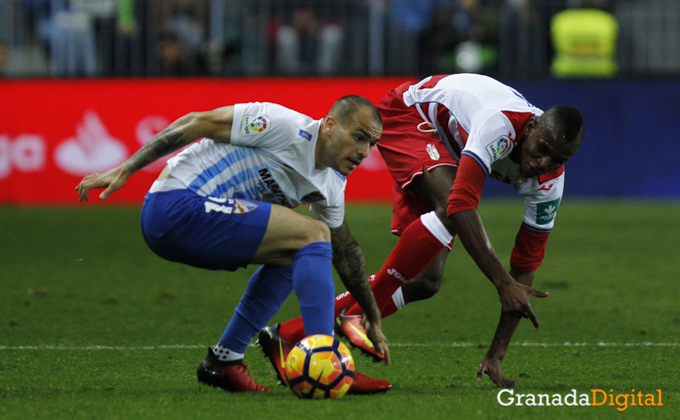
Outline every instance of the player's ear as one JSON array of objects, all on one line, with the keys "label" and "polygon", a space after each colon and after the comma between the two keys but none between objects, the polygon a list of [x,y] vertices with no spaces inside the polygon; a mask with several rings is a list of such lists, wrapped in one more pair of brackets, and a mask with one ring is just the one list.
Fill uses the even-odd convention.
[{"label": "player's ear", "polygon": [[535,129],[537,124],[537,119],[535,118],[531,118],[526,124],[524,128],[525,135],[529,133]]},{"label": "player's ear", "polygon": [[325,117],[323,125],[325,131],[326,130],[328,134],[332,133],[335,129],[339,122],[337,118],[334,116],[329,114]]}]

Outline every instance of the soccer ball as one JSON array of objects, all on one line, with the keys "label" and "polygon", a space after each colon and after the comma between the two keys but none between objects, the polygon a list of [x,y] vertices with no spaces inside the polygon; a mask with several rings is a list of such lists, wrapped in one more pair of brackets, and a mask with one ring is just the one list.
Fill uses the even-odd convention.
[{"label": "soccer ball", "polygon": [[345,344],[331,336],[318,334],[306,337],[296,344],[287,357],[285,365],[285,375],[291,389],[299,398],[309,399],[340,398],[349,390],[354,378],[354,363],[351,353]]}]

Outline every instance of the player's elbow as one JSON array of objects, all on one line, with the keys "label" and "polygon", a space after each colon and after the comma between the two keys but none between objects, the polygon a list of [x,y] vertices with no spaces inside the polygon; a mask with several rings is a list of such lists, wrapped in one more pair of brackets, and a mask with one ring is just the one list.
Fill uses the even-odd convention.
[{"label": "player's elbow", "polygon": [[435,210],[435,214],[444,227],[452,234],[456,232],[453,220],[448,217],[447,210],[445,206],[438,206]]},{"label": "player's elbow", "polygon": [[195,137],[204,137],[208,136],[209,132],[210,123],[211,121],[209,117],[206,112],[190,112],[184,116],[185,120],[185,125],[190,132],[195,133]]},{"label": "player's elbow", "polygon": [[186,115],[187,121],[187,130],[192,133],[193,137],[197,139],[206,137],[221,143],[230,143],[233,114],[226,111],[220,112],[215,110],[204,112],[193,112]]},{"label": "player's elbow", "polygon": [[473,221],[480,220],[476,208],[465,208],[448,212],[448,219],[450,224],[456,229],[460,229],[465,226],[471,224]]},{"label": "player's elbow", "polygon": [[189,138],[196,139],[207,137],[212,138],[212,135],[215,131],[216,125],[210,112],[190,112],[179,119],[182,130]]},{"label": "player's elbow", "polygon": [[201,116],[202,112],[190,112],[179,118],[177,122],[182,125],[185,126],[189,126],[194,125],[198,121]]}]

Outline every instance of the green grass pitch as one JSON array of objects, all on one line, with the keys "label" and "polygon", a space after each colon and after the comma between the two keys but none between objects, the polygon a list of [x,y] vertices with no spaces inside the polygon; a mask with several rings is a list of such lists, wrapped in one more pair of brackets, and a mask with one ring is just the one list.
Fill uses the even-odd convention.
[{"label": "green grass pitch", "polygon": [[[345,397],[336,401],[300,401],[287,389],[276,386],[275,374],[257,348],[249,347],[245,359],[254,378],[274,391],[266,395],[236,395],[198,385],[195,374],[197,365],[220,336],[254,268],[231,273],[205,271],[163,261],[146,248],[139,230],[139,207],[0,208],[0,419],[274,419],[279,418],[332,419],[520,419],[524,418],[593,419],[680,419],[680,244],[680,204],[676,202],[568,201],[563,203],[548,244],[547,256],[535,279],[536,289],[551,292],[550,297],[531,301],[541,323],[540,331],[522,321],[504,363],[505,375],[520,382],[514,394],[589,394],[593,388],[613,394],[662,394],[662,406],[629,406],[622,413],[619,406],[502,406],[497,400],[499,390],[488,380],[475,382],[476,367],[493,335],[500,308],[495,288],[480,273],[458,242],[448,260],[444,283],[438,295],[426,302],[413,303],[384,321],[384,329],[391,343],[392,366],[374,364],[354,351],[359,371],[392,381],[394,388],[385,395]],[[371,273],[376,271],[397,241],[389,232],[390,209],[386,206],[350,206],[346,217],[365,252]],[[486,200],[480,209],[489,237],[502,260],[507,262],[522,213],[521,202]],[[296,298],[291,297],[272,321],[282,321],[298,314]]]}]

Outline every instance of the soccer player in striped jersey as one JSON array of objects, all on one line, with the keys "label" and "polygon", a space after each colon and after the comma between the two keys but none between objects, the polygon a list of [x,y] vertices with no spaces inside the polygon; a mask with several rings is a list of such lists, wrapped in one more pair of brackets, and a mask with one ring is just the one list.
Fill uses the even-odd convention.
[{"label": "soccer player in striped jersey", "polygon": [[[387,93],[378,105],[384,124],[382,137],[378,147],[394,179],[392,232],[400,236],[399,242],[379,272],[371,277],[371,284],[383,317],[392,314],[408,303],[432,297],[439,289],[447,256],[456,234],[482,272],[497,288],[502,306],[500,321],[488,353],[480,363],[476,379],[481,381],[485,372],[500,387],[514,387],[516,382],[504,377],[501,365],[511,338],[521,318],[530,318],[537,329],[540,325],[529,303],[530,296],[543,297],[548,295],[531,288],[535,273],[544,258],[544,249],[562,197],[565,177],[564,165],[577,151],[584,136],[583,118],[577,109],[566,105],[555,106],[544,112],[530,103],[516,90],[489,77],[471,74],[430,76],[418,82],[407,82]],[[510,260],[510,271],[506,271],[488,239],[477,210],[486,176],[511,185],[524,197],[525,208]],[[378,358],[382,358],[362,329],[362,311],[349,292],[336,297],[337,330],[348,337],[351,343]],[[282,339],[295,342],[300,335],[300,318],[276,326]]]},{"label": "soccer player in striped jersey", "polygon": [[[145,197],[141,218],[143,236],[151,249],[164,259],[202,268],[232,271],[250,264],[263,264],[252,277],[224,333],[197,370],[199,382],[234,392],[269,392],[251,377],[242,361],[248,343],[266,324],[293,290],[298,297],[306,334],[333,334],[334,323],[332,266],[366,312],[368,320],[367,332],[389,362],[389,353],[381,327],[380,313],[368,283],[363,253],[350,231],[344,216],[344,194],[347,176],[360,164],[380,138],[383,123],[376,107],[363,97],[352,95],[337,100],[324,119],[317,120],[274,103],[248,103],[222,107],[211,111],[190,113],[180,118],[158,134],[126,161],[105,173],[88,175],[76,187],[80,201],[87,200],[89,191],[95,188],[106,188],[99,196],[103,200],[120,188],[132,174],[163,156],[191,144],[168,163]],[[389,389],[391,384],[358,374],[350,392],[363,393],[365,386]],[[316,219],[299,214],[290,209],[308,203]],[[217,307],[216,316],[222,316],[223,310]]]}]

